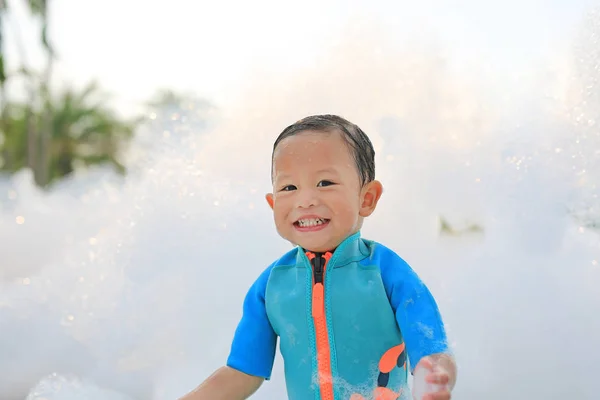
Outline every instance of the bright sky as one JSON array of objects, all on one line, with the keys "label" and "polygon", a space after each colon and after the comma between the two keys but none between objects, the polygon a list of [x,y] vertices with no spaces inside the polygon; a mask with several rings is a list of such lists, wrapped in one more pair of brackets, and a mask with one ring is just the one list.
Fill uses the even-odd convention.
[{"label": "bright sky", "polygon": [[[377,19],[400,41],[409,41],[417,31],[426,36],[433,32],[440,36],[462,60],[483,58],[500,70],[519,67],[570,37],[573,24],[579,22],[586,7],[599,0],[531,0],[490,2],[471,0],[407,1],[305,0],[301,3],[276,0],[235,1],[143,0],[51,0],[51,38],[58,50],[60,58],[54,73],[57,81],[81,86],[91,79],[98,79],[104,88],[116,96],[118,106],[125,112],[137,102],[146,100],[159,88],[165,87],[193,92],[222,104],[234,99],[254,69],[264,71],[290,71],[307,66],[332,39],[348,21],[349,16]],[[8,0],[13,12],[6,45],[9,65],[19,58],[13,29],[16,25],[26,44],[28,63],[43,66],[43,54],[37,45],[38,31],[34,22],[26,16],[21,0]]]}]

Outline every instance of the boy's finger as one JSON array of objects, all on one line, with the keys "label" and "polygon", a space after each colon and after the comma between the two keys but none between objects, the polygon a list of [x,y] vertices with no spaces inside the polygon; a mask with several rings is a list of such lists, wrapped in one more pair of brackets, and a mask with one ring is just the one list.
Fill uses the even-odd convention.
[{"label": "boy's finger", "polygon": [[432,383],[436,384],[445,385],[449,383],[449,376],[447,373],[443,372],[434,372],[429,374],[428,374],[425,379],[427,383]]},{"label": "boy's finger", "polygon": [[425,357],[421,359],[417,366],[418,367],[422,367],[430,370],[434,368],[434,366],[433,362],[430,357]]},{"label": "boy's finger", "polygon": [[450,391],[446,390],[443,390],[443,391],[432,393],[425,394],[422,399],[423,400],[449,400],[451,399],[451,395]]}]

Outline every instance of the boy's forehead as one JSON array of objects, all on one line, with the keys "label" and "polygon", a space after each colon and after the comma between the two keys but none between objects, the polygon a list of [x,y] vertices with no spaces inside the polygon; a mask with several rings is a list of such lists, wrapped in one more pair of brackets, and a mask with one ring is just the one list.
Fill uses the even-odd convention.
[{"label": "boy's forehead", "polygon": [[274,161],[281,161],[293,159],[310,158],[314,156],[323,156],[339,158],[348,154],[348,148],[341,135],[336,132],[305,131],[286,138],[279,143],[273,155]]},{"label": "boy's forehead", "polygon": [[346,154],[347,150],[343,147],[321,147],[317,146],[313,147],[291,146],[289,148],[283,149],[279,152],[275,154],[273,161],[273,169],[278,170],[298,169],[298,168],[314,170],[331,170],[338,169],[340,164],[344,165],[349,163],[352,159]]},{"label": "boy's forehead", "polygon": [[353,157],[341,133],[333,131],[322,132],[318,131],[305,131],[284,139],[278,145],[273,154],[273,178],[283,179],[288,176],[301,171],[316,173],[340,173],[346,168],[355,168]]}]

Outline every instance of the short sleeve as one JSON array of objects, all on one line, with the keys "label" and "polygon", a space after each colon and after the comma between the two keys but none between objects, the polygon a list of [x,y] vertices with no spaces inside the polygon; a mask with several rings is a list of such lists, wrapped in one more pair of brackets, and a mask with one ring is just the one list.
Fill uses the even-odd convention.
[{"label": "short sleeve", "polygon": [[390,254],[385,254],[381,262],[382,279],[404,339],[405,344],[412,371],[423,357],[438,353],[445,353],[449,352],[445,328],[436,301],[427,287],[408,264],[394,253],[390,251]]},{"label": "short sleeve", "polygon": [[272,267],[271,265],[259,277],[250,288],[243,303],[243,315],[236,329],[227,361],[227,366],[250,375],[270,379],[275,357],[277,337],[268,319],[265,303],[265,295],[267,283]]}]

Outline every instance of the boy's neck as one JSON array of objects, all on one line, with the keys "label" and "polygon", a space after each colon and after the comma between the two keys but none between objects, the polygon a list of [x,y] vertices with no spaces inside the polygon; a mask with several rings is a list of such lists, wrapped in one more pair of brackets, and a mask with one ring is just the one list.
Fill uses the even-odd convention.
[{"label": "boy's neck", "polygon": [[321,251],[315,251],[303,248],[304,252],[307,253],[305,252],[311,253],[317,255],[322,255],[328,253],[329,253],[333,254],[336,248],[332,249],[333,250]]},{"label": "boy's neck", "polygon": [[[329,253],[333,254],[339,246],[341,244],[340,242],[337,246],[329,250],[323,251],[314,251],[300,246],[304,252],[305,253],[309,252],[310,253],[317,255],[322,255],[328,253]],[[344,240],[344,241],[348,239],[350,236],[355,235],[358,231],[355,232],[347,236]]]}]

